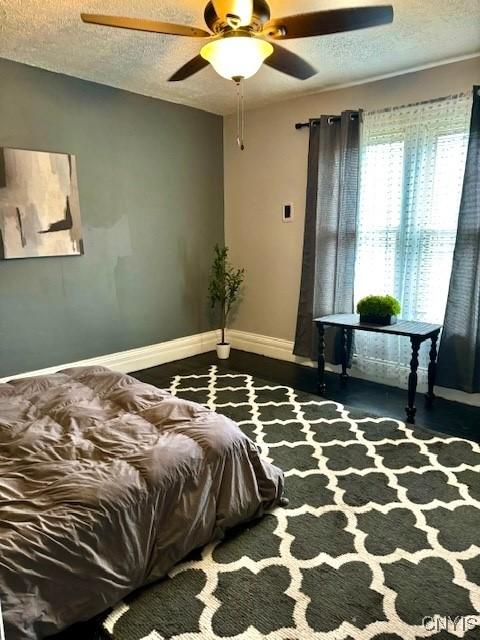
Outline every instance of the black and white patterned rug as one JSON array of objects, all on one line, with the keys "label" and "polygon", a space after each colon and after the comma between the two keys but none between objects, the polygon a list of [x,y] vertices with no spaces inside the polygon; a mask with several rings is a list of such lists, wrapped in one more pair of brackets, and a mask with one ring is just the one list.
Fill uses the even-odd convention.
[{"label": "black and white patterned rug", "polygon": [[172,570],[167,579],[144,589],[117,606],[103,625],[114,640],[212,640],[231,638],[238,640],[278,639],[283,640],[398,640],[463,638],[480,639],[480,445],[409,426],[389,418],[362,417],[339,404],[237,373],[225,374],[213,366],[194,375],[174,377],[171,393],[203,404],[234,419],[245,432],[258,443],[264,457],[284,469],[289,507],[276,509],[261,520],[233,533],[224,542],[212,544]]}]

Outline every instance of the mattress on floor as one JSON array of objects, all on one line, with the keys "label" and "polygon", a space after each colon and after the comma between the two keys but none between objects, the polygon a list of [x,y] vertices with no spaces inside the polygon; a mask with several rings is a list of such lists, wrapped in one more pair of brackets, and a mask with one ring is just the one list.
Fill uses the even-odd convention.
[{"label": "mattress on floor", "polygon": [[260,458],[257,448],[232,421],[196,403],[183,401],[160,389],[101,367],[68,369],[53,375],[21,379],[0,385],[0,593],[7,640],[36,640],[55,633],[77,621],[86,620],[116,603],[132,590],[163,577],[172,566],[197,547],[223,535],[226,529],[260,515],[278,501],[283,491],[283,472]]}]

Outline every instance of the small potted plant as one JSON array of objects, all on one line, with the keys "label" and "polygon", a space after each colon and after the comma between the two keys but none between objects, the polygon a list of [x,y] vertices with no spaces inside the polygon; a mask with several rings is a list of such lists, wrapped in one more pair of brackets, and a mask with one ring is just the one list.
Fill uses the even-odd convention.
[{"label": "small potted plant", "polygon": [[357,305],[357,311],[360,315],[360,323],[384,326],[396,324],[398,315],[400,314],[401,308],[399,301],[395,298],[389,295],[369,295],[360,300]]},{"label": "small potted plant", "polygon": [[220,248],[217,244],[215,247],[215,254],[210,277],[209,288],[209,298],[212,309],[218,306],[220,309],[220,318],[221,342],[217,344],[217,355],[219,359],[228,359],[230,354],[230,345],[226,339],[226,329],[229,315],[235,302],[238,300],[240,289],[244,281],[245,273],[244,269],[234,269],[229,262],[228,257],[229,250],[228,247]]}]

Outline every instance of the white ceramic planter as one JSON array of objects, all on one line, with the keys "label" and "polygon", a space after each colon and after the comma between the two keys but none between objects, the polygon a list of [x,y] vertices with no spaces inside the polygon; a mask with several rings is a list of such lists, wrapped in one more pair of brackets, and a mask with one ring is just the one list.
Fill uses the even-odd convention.
[{"label": "white ceramic planter", "polygon": [[217,358],[221,360],[225,360],[229,358],[231,346],[230,344],[217,344],[216,348],[217,352]]}]

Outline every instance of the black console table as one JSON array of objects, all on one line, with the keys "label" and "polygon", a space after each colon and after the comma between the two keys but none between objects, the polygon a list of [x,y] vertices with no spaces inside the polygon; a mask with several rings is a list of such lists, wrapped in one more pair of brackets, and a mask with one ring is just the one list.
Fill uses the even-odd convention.
[{"label": "black console table", "polygon": [[342,329],[342,372],[341,377],[344,381],[348,378],[347,371],[347,362],[349,347],[352,342],[353,331],[358,330],[374,332],[390,335],[398,335],[410,338],[412,349],[412,357],[410,363],[410,373],[408,383],[408,403],[406,408],[407,420],[408,424],[415,424],[415,417],[416,413],[415,402],[417,383],[417,373],[419,362],[418,357],[420,346],[426,340],[431,339],[430,358],[428,369],[428,384],[427,403],[432,404],[434,397],[434,387],[435,381],[438,339],[442,326],[423,322],[399,320],[397,324],[384,326],[360,323],[359,316],[354,314],[336,314],[315,319],[319,336],[318,369],[318,387],[321,394],[325,393],[325,358],[324,354],[325,346],[324,334],[326,325]]}]

